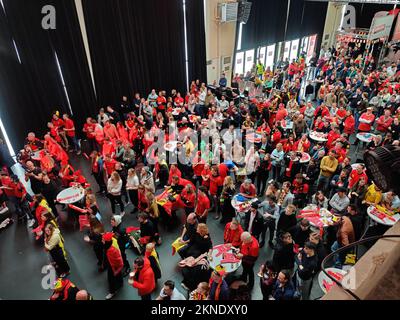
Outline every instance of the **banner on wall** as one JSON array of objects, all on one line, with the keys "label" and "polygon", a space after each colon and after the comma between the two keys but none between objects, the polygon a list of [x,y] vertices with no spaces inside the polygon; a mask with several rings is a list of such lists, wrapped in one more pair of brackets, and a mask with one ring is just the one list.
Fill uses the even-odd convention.
[{"label": "banner on wall", "polygon": [[394,31],[393,35],[391,40],[393,41],[397,41],[400,40],[400,13],[397,18],[397,20]]},{"label": "banner on wall", "polygon": [[370,31],[368,36],[368,40],[372,40],[380,38],[384,38],[389,37],[391,29],[394,19],[395,15],[385,15],[387,16],[382,16],[374,17],[374,18],[371,25]]}]

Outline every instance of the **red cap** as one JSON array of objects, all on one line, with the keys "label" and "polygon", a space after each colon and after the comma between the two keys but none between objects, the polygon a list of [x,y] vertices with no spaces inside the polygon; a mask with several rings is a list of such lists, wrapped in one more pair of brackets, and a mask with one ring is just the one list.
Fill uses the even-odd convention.
[{"label": "red cap", "polygon": [[109,242],[113,240],[112,239],[114,235],[112,232],[108,232],[104,234],[102,238],[105,242]]}]

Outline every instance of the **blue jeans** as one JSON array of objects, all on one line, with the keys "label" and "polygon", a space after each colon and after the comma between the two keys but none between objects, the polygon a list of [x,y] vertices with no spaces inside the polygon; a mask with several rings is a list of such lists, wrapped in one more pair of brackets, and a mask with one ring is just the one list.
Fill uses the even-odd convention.
[{"label": "blue jeans", "polygon": [[[341,269],[343,264],[343,262],[340,254],[335,254],[334,257],[334,267],[337,268]],[[333,252],[336,251],[341,248],[341,246],[336,240],[331,247],[331,251]]]},{"label": "blue jeans", "polygon": [[355,129],[358,130],[359,123],[360,113],[357,111],[354,112],[355,124]]},{"label": "blue jeans", "polygon": [[317,189],[320,190],[324,191],[324,194],[328,189],[330,181],[330,177],[326,177],[322,175],[320,175],[317,184]]}]

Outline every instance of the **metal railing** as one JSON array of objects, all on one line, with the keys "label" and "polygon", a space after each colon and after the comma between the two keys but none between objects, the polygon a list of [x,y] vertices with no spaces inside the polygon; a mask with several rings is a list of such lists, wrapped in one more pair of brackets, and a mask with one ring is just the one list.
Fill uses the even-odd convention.
[{"label": "metal railing", "polygon": [[355,299],[357,300],[361,300],[354,292],[349,289],[344,287],[340,281],[330,275],[326,269],[326,263],[332,259],[335,255],[341,252],[346,251],[350,249],[365,243],[378,240],[380,239],[391,238],[400,238],[400,235],[380,235],[378,236],[374,236],[359,240],[350,244],[346,246],[342,247],[326,256],[322,262],[321,264],[321,268],[325,275],[349,294]]}]

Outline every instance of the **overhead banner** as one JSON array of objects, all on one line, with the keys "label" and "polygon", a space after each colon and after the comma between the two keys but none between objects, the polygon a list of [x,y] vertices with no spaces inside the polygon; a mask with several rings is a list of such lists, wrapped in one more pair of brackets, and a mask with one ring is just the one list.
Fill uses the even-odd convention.
[{"label": "overhead banner", "polygon": [[394,31],[393,36],[391,40],[394,41],[399,41],[400,39],[400,13],[397,18],[397,20]]},{"label": "overhead banner", "polygon": [[389,37],[391,29],[394,19],[395,15],[385,15],[387,16],[382,16],[376,17],[373,19],[368,37],[368,40],[372,40],[380,38],[385,38]]}]

